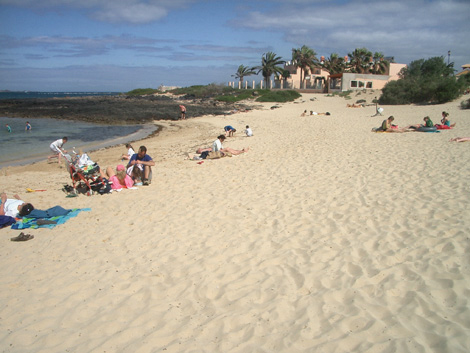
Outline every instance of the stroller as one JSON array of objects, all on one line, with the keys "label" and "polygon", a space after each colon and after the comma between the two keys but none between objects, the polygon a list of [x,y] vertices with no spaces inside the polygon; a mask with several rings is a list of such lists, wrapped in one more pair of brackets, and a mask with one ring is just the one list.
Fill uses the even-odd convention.
[{"label": "stroller", "polygon": [[68,171],[72,180],[72,192],[77,195],[79,190],[84,192],[87,196],[91,196],[95,192],[102,194],[110,192],[111,188],[107,179],[101,177],[100,168],[97,163],[94,163],[86,154],[78,155],[73,149],[73,155],[62,153],[67,165]]}]

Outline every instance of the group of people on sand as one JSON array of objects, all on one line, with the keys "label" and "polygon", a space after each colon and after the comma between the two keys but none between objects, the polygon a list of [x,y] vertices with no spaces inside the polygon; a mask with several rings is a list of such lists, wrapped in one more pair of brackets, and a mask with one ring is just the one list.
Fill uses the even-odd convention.
[{"label": "group of people on sand", "polygon": [[404,128],[400,128],[396,125],[393,124],[394,118],[393,116],[390,116],[382,122],[381,128],[378,130],[380,131],[396,133],[400,133],[412,131],[416,131],[417,129],[424,128],[448,129],[452,128],[457,124],[455,123],[451,124],[449,118],[448,120],[449,113],[443,111],[442,114],[441,124],[437,124],[435,125],[432,121],[429,116],[423,118],[424,124],[418,124],[410,125]]},{"label": "group of people on sand", "polygon": [[106,178],[111,182],[111,188],[114,190],[119,190],[125,188],[131,188],[135,185],[136,186],[142,185],[147,186],[151,183],[152,177],[152,171],[151,167],[156,165],[155,163],[150,155],[147,154],[147,148],[144,146],[140,146],[137,153],[135,153],[133,148],[130,144],[126,144],[126,148],[128,149],[128,153],[121,156],[121,161],[128,160],[127,167],[122,164],[117,165],[115,169],[108,167],[105,169],[100,169],[101,177]]}]

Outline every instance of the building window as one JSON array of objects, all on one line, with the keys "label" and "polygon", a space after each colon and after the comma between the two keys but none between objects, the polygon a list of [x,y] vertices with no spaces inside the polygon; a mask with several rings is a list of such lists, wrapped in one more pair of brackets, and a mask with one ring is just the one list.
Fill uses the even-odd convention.
[{"label": "building window", "polygon": [[353,88],[357,88],[358,86],[358,85],[357,81],[351,81],[351,87]]},{"label": "building window", "polygon": [[364,82],[363,81],[359,81],[359,87],[362,88],[364,87]]},{"label": "building window", "polygon": [[369,81],[367,83],[366,89],[367,88],[371,89],[373,86],[372,87],[372,83],[373,82]]}]

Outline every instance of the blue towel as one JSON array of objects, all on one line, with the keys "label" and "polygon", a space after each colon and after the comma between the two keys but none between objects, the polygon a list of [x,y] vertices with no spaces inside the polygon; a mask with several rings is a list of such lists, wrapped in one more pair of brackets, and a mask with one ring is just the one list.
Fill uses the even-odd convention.
[{"label": "blue towel", "polygon": [[35,209],[28,214],[26,218],[48,218],[58,216],[62,216],[68,214],[71,210],[69,209],[65,209],[60,206],[55,206],[46,210],[41,210]]},{"label": "blue towel", "polygon": [[[76,209],[68,210],[67,209],[68,213],[64,215],[56,215],[58,216],[39,218],[43,219],[56,222],[55,224],[37,224],[38,218],[30,218],[25,217],[21,220],[11,226],[11,229],[24,229],[29,228],[33,229],[42,228],[49,228],[51,229],[60,224],[64,223],[69,219],[77,216],[79,212],[84,211],[91,211],[91,208],[77,209]],[[59,205],[55,207],[60,207]],[[44,210],[40,212],[45,212]],[[37,210],[32,210],[35,211]]]}]

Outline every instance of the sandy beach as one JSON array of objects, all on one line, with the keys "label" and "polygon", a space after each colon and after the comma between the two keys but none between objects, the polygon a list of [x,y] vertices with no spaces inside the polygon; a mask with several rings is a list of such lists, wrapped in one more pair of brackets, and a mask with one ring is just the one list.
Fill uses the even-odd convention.
[{"label": "sandy beach", "polygon": [[[281,104],[264,103],[262,109],[226,116],[207,116],[181,121],[157,121],[165,128],[156,136],[132,144],[145,145],[156,163],[152,185],[110,194],[67,198],[61,187],[71,182],[65,169],[46,162],[0,169],[0,190],[11,196],[16,193],[40,210],[59,205],[65,208],[92,208],[54,228],[25,229],[36,238],[26,242],[11,242],[21,231],[1,228],[0,352],[331,352],[468,352],[470,348],[470,142],[458,143],[448,141],[455,136],[470,136],[470,110],[460,110],[461,99],[442,105],[384,106],[383,116],[372,117],[376,107],[346,108],[360,98],[371,102],[378,92],[351,96],[353,100],[306,93],[297,102]],[[250,147],[249,153],[198,163],[184,158],[201,146],[210,146],[226,125],[237,127],[238,133],[223,144],[232,148]],[[391,114],[399,126],[421,123],[426,114],[437,124],[445,110],[456,127],[439,133],[374,133],[370,131]],[[102,167],[115,166],[126,149],[122,146],[96,151],[88,155]],[[304,111],[331,112],[331,116],[299,116]],[[245,124],[253,129],[254,137],[243,136]],[[48,190],[26,194],[26,188]]]}]

